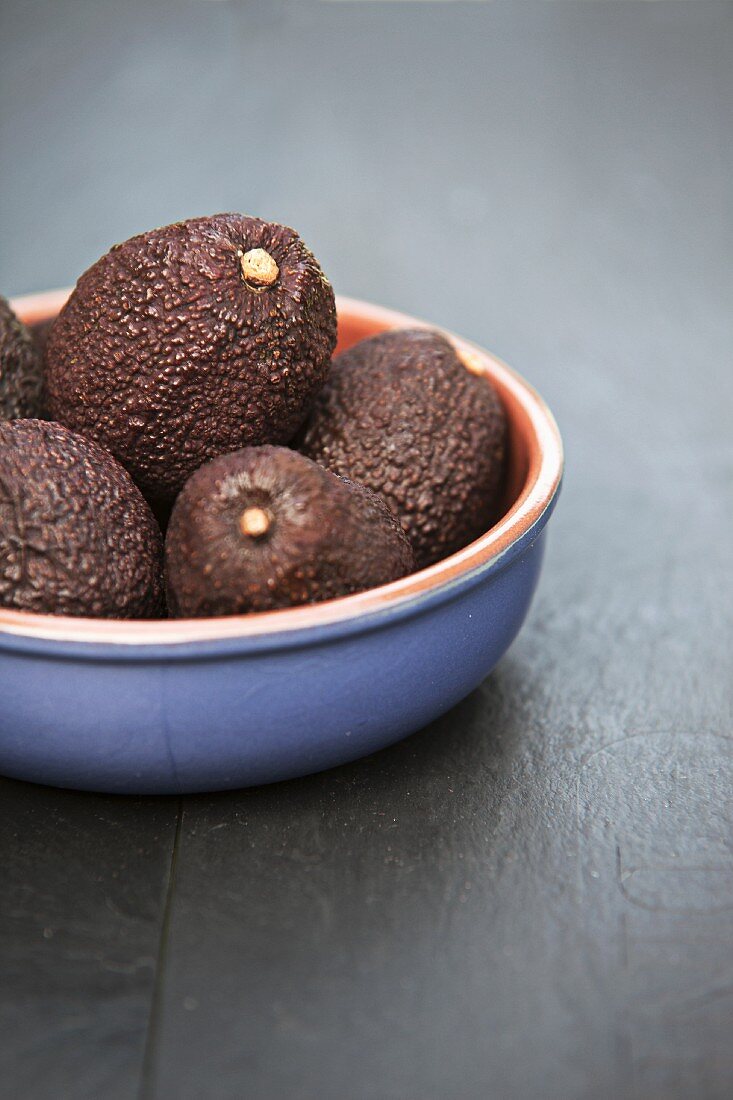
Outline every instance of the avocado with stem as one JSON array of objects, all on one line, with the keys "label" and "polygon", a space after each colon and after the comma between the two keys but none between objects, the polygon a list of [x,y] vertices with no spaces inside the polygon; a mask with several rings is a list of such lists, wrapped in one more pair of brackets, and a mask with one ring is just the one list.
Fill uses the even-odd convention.
[{"label": "avocado with stem", "polygon": [[438,332],[417,329],[386,332],[358,343],[335,358],[328,383],[321,392],[299,440],[300,451],[339,475],[354,479],[379,493],[398,517],[413,546],[419,569],[455,552],[486,531],[496,517],[497,495],[500,486],[505,449],[506,419],[502,405],[489,380],[472,372],[462,361],[451,342]]},{"label": "avocado with stem", "polygon": [[29,419],[0,423],[0,606],[13,609],[64,615],[128,619],[153,617],[162,613],[162,538],[150,509],[126,471],[102,447],[55,423]]},{"label": "avocado with stem", "polygon": [[192,476],[176,500],[167,531],[165,551],[168,606],[173,616],[200,617],[263,611],[328,600],[396,580],[412,570],[414,562],[410,545],[383,500],[371,491],[335,475],[296,452],[282,447],[262,446],[219,457],[204,465]]},{"label": "avocado with stem", "polygon": [[0,295],[0,419],[12,419],[42,416],[44,401],[43,397],[44,389],[42,352],[34,341],[30,332],[15,314],[7,300]]},{"label": "avocado with stem", "polygon": [[327,376],[337,336],[334,292],[316,260],[294,229],[235,213],[187,220],[145,233],[116,246],[83,274],[49,334],[46,356],[50,407],[54,419],[104,445],[128,470],[147,497],[156,501],[171,501],[194,470],[213,457],[250,445],[288,442],[301,425]]}]

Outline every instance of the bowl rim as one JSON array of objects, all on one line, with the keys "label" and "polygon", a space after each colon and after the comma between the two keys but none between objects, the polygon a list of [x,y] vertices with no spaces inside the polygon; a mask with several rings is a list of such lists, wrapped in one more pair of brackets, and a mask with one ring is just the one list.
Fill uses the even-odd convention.
[{"label": "bowl rim", "polygon": [[[321,628],[341,625],[355,619],[383,618],[385,612],[419,606],[432,596],[451,589],[462,580],[494,568],[511,548],[522,542],[552,508],[561,483],[564,461],[562,440],[555,419],[541,396],[524,378],[493,354],[445,329],[397,311],[345,296],[336,296],[338,316],[383,329],[424,328],[442,332],[453,343],[468,369],[497,379],[523,409],[536,440],[524,486],[510,508],[488,531],[459,551],[433,565],[394,582],[356,594],[316,604],[253,614],[213,618],[162,620],[114,620],[48,615],[0,608],[0,638],[6,635],[27,639],[145,649],[241,639],[256,642],[285,635],[319,632]],[[71,293],[69,288],[12,298],[11,305],[25,323],[34,324],[53,318]]]}]

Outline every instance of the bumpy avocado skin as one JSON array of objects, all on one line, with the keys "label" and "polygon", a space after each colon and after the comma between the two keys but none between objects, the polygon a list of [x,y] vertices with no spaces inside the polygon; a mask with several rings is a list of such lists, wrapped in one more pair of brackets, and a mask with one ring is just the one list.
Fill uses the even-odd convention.
[{"label": "bumpy avocado skin", "polygon": [[[336,598],[395,580],[414,569],[414,556],[398,522],[380,497],[365,488],[338,477],[298,453],[281,447],[265,446],[244,450],[212,460],[193,475],[175,502],[166,537],[166,582],[169,610],[173,616],[200,617],[264,611]],[[240,521],[245,510],[262,509],[271,521],[266,533],[256,538],[243,534]]]},{"label": "bumpy avocado skin", "polygon": [[329,380],[319,395],[299,441],[301,451],[334,472],[360,482],[380,494],[400,520],[413,548],[419,569],[452,554],[487,530],[496,517],[496,501],[504,460],[506,425],[504,409],[489,381],[470,372],[459,359],[452,345],[440,334],[424,330],[391,331],[361,342],[335,358]]},{"label": "bumpy avocado skin", "polygon": [[45,357],[46,347],[50,333],[56,318],[52,317],[37,322],[31,325],[28,330],[35,346],[42,358]]},{"label": "bumpy avocado skin", "polygon": [[57,424],[29,419],[0,423],[0,607],[45,613],[123,619],[153,617],[162,613],[162,537],[150,509],[125,470],[104,449]]},{"label": "bumpy avocado skin", "polygon": [[10,419],[41,416],[43,412],[43,395],[44,389],[42,355],[28,330],[18,319],[6,299],[0,296],[0,419]]},{"label": "bumpy avocado skin", "polygon": [[[47,377],[51,412],[55,419],[101,443],[126,467],[147,497],[170,501],[194,470],[212,457],[254,444],[288,442],[302,423],[327,375],[336,339],[336,317],[333,290],[312,254],[293,229],[235,213],[189,220],[141,234],[113,248],[83,275],[48,336]],[[244,280],[241,257],[252,249],[264,249],[277,263],[280,274],[272,286],[255,286]]]}]

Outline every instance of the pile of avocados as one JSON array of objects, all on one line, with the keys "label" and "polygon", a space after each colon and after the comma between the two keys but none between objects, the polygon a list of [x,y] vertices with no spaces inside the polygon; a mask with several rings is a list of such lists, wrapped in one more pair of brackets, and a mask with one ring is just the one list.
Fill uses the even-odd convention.
[{"label": "pile of avocados", "polygon": [[391,582],[453,554],[483,533],[497,517],[508,431],[503,408],[489,380],[470,371],[446,337],[428,330],[389,331],[364,340],[335,357],[337,321],[333,290],[316,259],[293,229],[253,217],[225,213],[160,227],[117,245],[85,272],[54,322],[30,333],[0,298],[0,607],[48,614],[125,619],[249,614],[333,599]]}]

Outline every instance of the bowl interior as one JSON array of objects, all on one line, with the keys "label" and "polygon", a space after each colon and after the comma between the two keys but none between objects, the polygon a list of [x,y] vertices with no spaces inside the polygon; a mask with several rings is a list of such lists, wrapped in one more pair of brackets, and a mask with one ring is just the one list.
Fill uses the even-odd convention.
[{"label": "bowl interior", "polygon": [[[528,530],[552,500],[562,473],[562,445],[552,415],[534,390],[507,366],[483,350],[447,332],[468,370],[492,380],[506,411],[509,425],[508,455],[503,492],[493,527],[472,544],[429,568],[380,588],[316,605],[250,615],[211,619],[156,621],[113,621],[54,616],[0,609],[0,631],[61,640],[144,645],[263,634],[321,626],[375,610],[424,593],[491,561]],[[339,323],[337,352],[345,349],[365,338],[393,328],[436,328],[417,319],[344,297],[337,298]],[[21,319],[32,328],[47,326],[66,300],[68,289],[14,300],[13,305]]]}]

